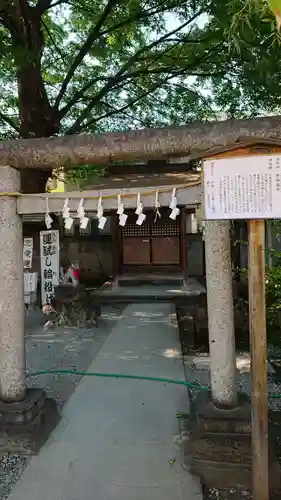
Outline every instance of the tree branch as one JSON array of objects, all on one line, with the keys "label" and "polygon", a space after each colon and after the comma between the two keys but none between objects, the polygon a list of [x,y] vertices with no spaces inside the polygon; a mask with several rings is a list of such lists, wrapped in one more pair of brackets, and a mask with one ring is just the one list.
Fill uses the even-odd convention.
[{"label": "tree branch", "polygon": [[[127,110],[129,106],[124,107],[119,109],[108,103],[101,103],[103,104],[107,107],[113,111],[106,113],[97,119],[98,120],[93,119],[92,123],[96,123],[101,120],[105,119],[118,114],[122,111],[122,114],[128,117],[131,121],[135,120],[139,122],[143,128],[144,127],[146,126],[145,122],[139,118],[128,113]],[[130,105],[132,105],[131,102]]]},{"label": "tree branch", "polygon": [[45,22],[43,20],[41,21],[44,28],[55,49],[59,55],[63,63],[65,63],[65,57],[64,55],[58,46]]},{"label": "tree branch", "polygon": [[35,7],[35,8],[37,11],[41,16],[48,10],[64,3],[68,3],[68,1],[66,0],[60,0],[54,1],[52,4],[52,0],[38,0],[38,2]]},{"label": "tree branch", "polygon": [[94,118],[89,121],[83,126],[79,129],[76,130],[72,132],[65,132],[69,135],[72,133],[77,133],[82,131],[86,129],[94,123],[96,123],[101,120],[117,114],[122,113],[141,100],[146,97],[154,91],[160,86],[158,85],[132,100],[121,108],[114,108],[113,106],[106,103],[104,103],[114,109],[113,110],[113,111],[106,113],[98,118]]},{"label": "tree branch", "polygon": [[[206,77],[215,76],[211,73],[202,73],[198,74],[191,69],[196,68],[210,56],[210,54],[217,50],[222,45],[222,41],[217,44],[212,46],[210,50],[201,57],[200,57],[184,68],[177,70],[173,70],[175,63],[171,66],[163,66],[157,69],[150,69],[149,66],[128,74],[123,75],[118,73],[113,77],[106,78],[107,84],[101,90],[89,103],[87,107],[87,113],[89,113],[99,99],[102,99],[107,93],[121,85],[126,80],[145,75],[155,75],[163,73],[169,73],[173,77],[179,76],[189,71],[189,73],[185,76],[204,76]],[[80,100],[84,93],[82,88],[78,93],[76,93],[66,106],[61,110],[62,116],[65,116],[72,106]],[[75,121],[75,128],[73,132],[69,128],[68,133],[74,133],[83,128]],[[102,81],[103,77],[98,78],[94,81]],[[88,88],[93,84],[91,83],[86,85]],[[161,58],[162,54],[158,57]]]},{"label": "tree branch", "polygon": [[[190,67],[182,68],[178,70],[171,71],[171,67],[164,67],[157,69],[149,70],[149,68],[145,69],[143,68],[140,70],[133,73],[124,75],[119,77],[119,79],[116,77],[113,78],[112,86],[110,82],[92,99],[90,101],[86,108],[67,132],[67,134],[74,134],[81,130],[85,128],[82,124],[83,121],[90,112],[96,103],[100,101],[109,91],[113,90],[127,79],[130,79],[145,75],[155,75],[163,73],[169,73],[169,79],[185,74],[193,65]],[[206,73],[205,75],[202,73],[199,75],[192,71],[185,75],[187,76],[208,76],[206,77],[214,76],[210,73]],[[200,59],[196,62],[200,63]],[[83,116],[83,119],[80,118]]]},{"label": "tree branch", "polygon": [[[106,30],[101,32],[100,35],[101,36],[107,35],[127,25],[137,21],[142,21],[148,18],[158,14],[160,13],[164,13],[174,8],[174,5],[166,5],[165,7],[165,0],[163,0],[158,8],[154,10],[152,9],[143,10],[141,9],[133,16],[129,17],[126,19],[114,25]],[[186,0],[182,0],[184,1],[180,2],[179,6],[185,4],[186,4]]]},{"label": "tree branch", "polygon": [[[195,19],[198,17],[198,13],[188,20],[181,25],[170,32],[165,34],[157,40],[153,42],[147,46],[141,48],[124,64],[113,78],[109,78],[108,82],[93,98],[85,109],[77,119],[73,125],[73,130],[77,130],[77,129],[87,116],[95,104],[97,102],[105,96],[116,84],[116,79],[126,79],[128,75],[123,75],[133,64],[137,62],[140,56],[166,40],[172,35],[181,30],[191,23]],[[65,116],[65,111],[71,108],[75,104],[77,93],[68,104],[61,112],[61,116]],[[72,127],[69,132],[71,134]]]},{"label": "tree branch", "polygon": [[53,3],[51,3],[50,8],[52,8],[65,3],[69,4],[67,3],[70,3],[66,0],[58,0]]},{"label": "tree branch", "polygon": [[194,90],[189,87],[187,87],[184,85],[176,83],[173,83],[173,86],[185,91],[189,92],[202,101],[202,102],[209,110],[213,118],[217,119],[217,114],[211,106],[206,98],[201,94],[195,90]]},{"label": "tree branch", "polygon": [[136,86],[142,91],[142,95],[140,97],[139,95],[121,108],[118,109],[114,108],[115,110],[102,116],[97,119],[95,118],[89,121],[83,126],[78,130],[75,131],[75,133],[80,132],[85,129],[86,129],[94,123],[98,122],[102,119],[106,118],[115,114],[122,113],[138,102],[152,94],[153,92],[159,88],[169,80],[175,76],[173,75],[168,75],[163,79],[159,81],[155,84],[149,90],[145,91],[138,85],[134,82],[132,83]]},{"label": "tree branch", "polygon": [[[97,39],[101,37],[109,34],[131,23],[136,21],[140,21],[157,14],[161,12],[165,12],[166,11],[171,10],[172,6],[171,5],[167,6],[163,6],[166,0],[162,0],[161,7],[155,10],[150,10],[144,11],[140,10],[136,15],[128,18],[120,22],[108,29],[100,32]],[[62,118],[68,112],[72,105],[74,105],[82,96],[92,85],[92,82],[89,82],[79,91],[78,91],[68,104],[61,110]],[[57,97],[58,104],[62,100]],[[184,0],[179,4],[185,4],[185,0]],[[95,79],[93,82],[95,83],[100,79]],[[203,9],[201,10],[198,15],[202,13]]]},{"label": "tree branch", "polygon": [[100,30],[110,13],[120,0],[109,0],[105,8],[96,25],[92,29],[89,34],[86,40],[80,49],[68,71],[65,78],[63,82],[59,93],[57,97],[54,106],[57,110],[59,105],[67,89],[68,85],[76,70],[83,60],[86,54],[87,54],[95,40],[99,37]]},{"label": "tree branch", "polygon": [[0,120],[1,120],[10,126],[14,130],[19,134],[20,134],[20,130],[19,126],[16,125],[12,119],[8,116],[1,112],[0,113]]},{"label": "tree branch", "polygon": [[36,4],[35,8],[40,15],[42,15],[45,11],[49,9],[51,5],[51,1],[53,0],[38,0],[37,4]]}]

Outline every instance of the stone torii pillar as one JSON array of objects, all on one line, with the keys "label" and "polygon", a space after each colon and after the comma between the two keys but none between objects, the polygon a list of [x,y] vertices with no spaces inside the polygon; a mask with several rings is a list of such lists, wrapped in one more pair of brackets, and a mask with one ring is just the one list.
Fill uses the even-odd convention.
[{"label": "stone torii pillar", "polygon": [[24,400],[26,393],[25,374],[24,319],[23,263],[23,235],[21,218],[17,213],[17,196],[1,196],[1,193],[20,192],[20,171],[9,166],[0,167],[0,402],[16,402]]},{"label": "stone torii pillar", "polygon": [[229,221],[205,221],[205,247],[206,269],[207,299],[209,334],[210,364],[211,386],[212,399],[215,405],[221,407],[233,407],[237,405],[236,370],[234,315],[232,280],[231,253],[230,242],[230,225]]},{"label": "stone torii pillar", "polygon": [[[23,233],[21,217],[17,213],[17,196],[11,195],[20,191],[20,171],[10,167],[0,167],[0,425],[1,438],[0,450],[10,451],[21,451],[23,448],[31,453],[37,452],[40,445],[41,436],[51,431],[57,420],[56,406],[52,400],[46,400],[44,389],[36,388],[27,388],[25,378],[24,310],[23,253]],[[46,421],[47,427],[43,428]],[[40,432],[36,431],[40,426]]]}]

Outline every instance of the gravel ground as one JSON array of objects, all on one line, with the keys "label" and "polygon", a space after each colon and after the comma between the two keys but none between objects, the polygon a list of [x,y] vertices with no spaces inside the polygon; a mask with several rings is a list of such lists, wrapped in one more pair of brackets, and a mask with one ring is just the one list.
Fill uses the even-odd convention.
[{"label": "gravel ground", "polygon": [[[273,411],[280,411],[281,407],[281,379],[279,383],[279,377],[276,377],[275,364],[279,362],[281,367],[281,349],[271,346],[268,349],[269,366],[268,375],[269,399],[269,409]],[[198,355],[194,354],[190,356],[186,356],[185,369],[187,380],[193,383],[197,383],[206,386],[210,386],[210,376],[208,366],[208,354],[200,352]],[[249,353],[244,351],[245,352],[237,352],[237,357],[240,361],[237,365],[239,374],[237,380],[237,385],[240,392],[250,395],[250,380],[249,371],[250,367],[248,363],[249,357]],[[272,395],[279,396],[279,397],[273,399]],[[244,364],[241,360],[245,360]],[[200,365],[202,365],[202,369],[200,369]]]},{"label": "gravel ground", "polygon": [[[123,307],[119,306],[107,306],[103,308],[103,314],[98,327],[88,330],[68,327],[45,331],[43,327],[45,320],[41,315],[32,311],[26,319],[26,338],[27,370],[32,372],[47,369],[71,369],[85,371],[92,362],[102,345],[121,315]],[[48,396],[55,399],[59,408],[68,400],[82,376],[60,375],[42,375],[28,378],[29,387],[40,387],[45,389]],[[17,481],[30,460],[30,458],[15,454],[3,455],[0,461],[0,500],[7,499],[12,487]]]}]

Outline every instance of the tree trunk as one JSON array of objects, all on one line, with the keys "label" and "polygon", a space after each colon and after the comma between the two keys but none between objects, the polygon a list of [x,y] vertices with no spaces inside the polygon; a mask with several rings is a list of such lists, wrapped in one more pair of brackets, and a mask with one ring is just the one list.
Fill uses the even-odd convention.
[{"label": "tree trunk", "polygon": [[[1,12],[4,26],[8,29],[11,35],[17,76],[19,106],[20,136],[26,139],[32,137],[42,138],[54,135],[59,132],[60,123],[57,112],[51,105],[48,98],[42,76],[41,60],[44,47],[44,38],[41,26],[41,17],[42,13],[35,7],[31,7],[26,0],[19,2],[6,2],[1,8]],[[44,191],[47,180],[52,170],[49,166],[45,171],[38,171],[34,176],[24,169],[21,173],[21,184],[23,192],[31,193]]]},{"label": "tree trunk", "polygon": [[20,126],[20,133],[23,138],[36,137],[40,138],[53,136],[59,132],[60,123],[56,113],[49,103],[41,73],[41,66],[39,62],[35,63],[30,62],[29,64],[23,64],[18,69],[17,74],[18,88],[19,104]]},{"label": "tree trunk", "polygon": [[21,170],[21,191],[28,194],[37,193],[45,193],[46,184],[48,180],[52,173],[52,168],[42,170],[41,169],[31,172],[30,169],[25,169]]},{"label": "tree trunk", "polygon": [[281,145],[281,116],[247,120],[231,120],[198,124],[198,123],[176,128],[151,129],[98,135],[77,135],[53,138],[37,139],[29,139],[25,141],[7,141],[0,145],[0,165],[9,165],[20,168],[34,168],[65,167],[72,165],[95,164],[111,164],[118,161],[131,161],[139,159],[145,160],[149,159],[182,156],[186,156],[186,161],[197,158],[202,158],[211,149],[213,153],[215,148],[224,149],[250,143],[255,144],[268,144],[268,152]]}]

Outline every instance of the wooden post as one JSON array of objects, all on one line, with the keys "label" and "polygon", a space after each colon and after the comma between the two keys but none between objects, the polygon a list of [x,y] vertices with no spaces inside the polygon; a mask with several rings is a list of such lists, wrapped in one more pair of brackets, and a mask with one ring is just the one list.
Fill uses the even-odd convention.
[{"label": "wooden post", "polygon": [[263,220],[252,220],[248,221],[249,251],[248,267],[249,271],[249,317],[251,352],[251,381],[252,403],[252,474],[253,500],[268,500],[269,496],[268,473],[268,392],[267,369],[267,349],[266,326],[265,285],[265,224]]}]

